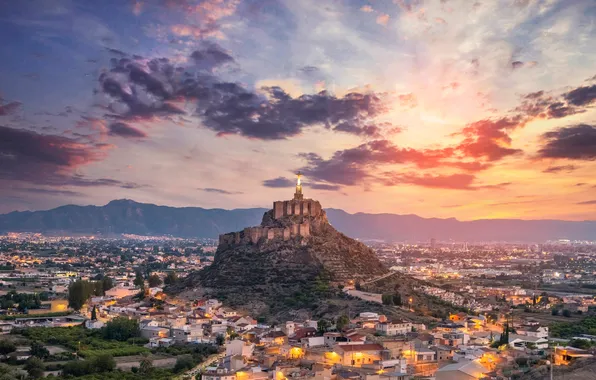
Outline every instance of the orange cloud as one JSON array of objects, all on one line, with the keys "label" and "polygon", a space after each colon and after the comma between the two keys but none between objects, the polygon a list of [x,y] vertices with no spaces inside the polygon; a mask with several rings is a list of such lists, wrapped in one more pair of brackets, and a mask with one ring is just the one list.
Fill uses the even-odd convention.
[{"label": "orange cloud", "polygon": [[380,14],[376,19],[377,24],[385,26],[388,24],[390,17],[388,14]]}]

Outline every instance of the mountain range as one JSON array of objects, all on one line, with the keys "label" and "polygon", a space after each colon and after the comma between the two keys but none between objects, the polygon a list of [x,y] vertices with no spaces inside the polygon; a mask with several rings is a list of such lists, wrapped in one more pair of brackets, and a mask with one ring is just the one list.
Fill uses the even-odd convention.
[{"label": "mountain range", "polygon": [[[219,234],[240,230],[245,227],[259,224],[267,208],[231,209],[206,209],[198,207],[183,207],[179,208],[142,203],[129,200],[114,200],[103,206],[86,206],[68,205],[44,211],[13,212],[0,215],[0,232],[39,232],[49,234],[113,234],[168,235],[191,238],[217,238]],[[388,241],[427,241],[434,238],[440,241],[503,241],[540,242],[557,239],[586,240],[596,240],[596,221],[529,220],[509,219],[490,219],[470,221],[461,221],[454,219],[424,218],[414,215],[355,213],[351,214],[339,209],[326,209],[329,221],[337,230],[351,237],[362,239],[376,239]]]}]

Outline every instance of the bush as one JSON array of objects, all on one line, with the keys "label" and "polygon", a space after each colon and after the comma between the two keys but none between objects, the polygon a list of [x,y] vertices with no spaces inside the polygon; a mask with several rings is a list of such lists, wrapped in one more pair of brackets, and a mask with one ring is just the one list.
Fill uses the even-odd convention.
[{"label": "bush", "polygon": [[587,317],[580,321],[572,323],[568,322],[564,322],[554,323],[550,326],[550,332],[552,337],[563,338],[570,338],[581,334],[585,334],[596,335],[596,317]]},{"label": "bush", "polygon": [[144,347],[134,346],[128,346],[126,347],[110,349],[86,350],[82,350],[80,353],[81,356],[87,359],[92,359],[103,354],[107,354],[113,357],[117,357],[135,355],[141,354],[150,352],[148,351],[150,350]]},{"label": "bush", "polygon": [[33,356],[43,359],[47,358],[49,355],[49,351],[45,348],[43,344],[38,341],[34,341],[31,343],[30,354]]},{"label": "bush", "polygon": [[64,368],[64,364],[60,363],[51,363],[47,364],[46,362],[45,366],[45,370],[48,371],[59,371],[63,369]]},{"label": "bush", "polygon": [[140,330],[139,326],[138,321],[124,317],[118,317],[107,323],[103,330],[105,339],[114,339],[120,341],[126,341],[131,338],[140,336]]},{"label": "bush", "polygon": [[12,352],[16,351],[16,347],[15,343],[9,340],[4,339],[0,341],[0,355],[6,355]]},{"label": "bush", "polygon": [[584,339],[574,339],[569,342],[569,346],[581,349],[589,349],[592,345],[591,341]]},{"label": "bush", "polygon": [[179,357],[178,358],[174,367],[174,371],[177,372],[181,372],[185,370],[191,369],[193,368],[195,364],[193,359],[192,356],[188,355],[183,355]]},{"label": "bush", "polygon": [[75,376],[73,377],[83,376],[92,373],[92,367],[90,362],[87,360],[80,361],[78,360],[76,361],[72,361],[65,364],[62,372],[63,376]]},{"label": "bush", "polygon": [[126,342],[132,345],[137,345],[142,346],[148,343],[149,343],[150,340],[146,338],[140,337],[134,337],[133,338],[129,338]]},{"label": "bush", "polygon": [[44,365],[42,361],[42,360],[37,357],[33,356],[34,357],[29,358],[26,363],[24,368],[28,373],[30,377],[35,378],[39,378],[43,377],[44,369]]},{"label": "bush", "polygon": [[114,359],[111,355],[107,354],[102,354],[94,357],[91,361],[91,365],[93,368],[94,372],[102,373],[105,372],[109,372],[115,369],[116,363]]}]

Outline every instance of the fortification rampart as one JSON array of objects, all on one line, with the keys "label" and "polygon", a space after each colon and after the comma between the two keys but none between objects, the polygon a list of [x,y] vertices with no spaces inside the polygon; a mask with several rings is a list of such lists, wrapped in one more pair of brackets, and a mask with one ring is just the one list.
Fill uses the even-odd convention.
[{"label": "fortification rampart", "polygon": [[298,237],[308,238],[311,233],[311,228],[310,219],[322,215],[322,208],[319,202],[311,199],[301,200],[294,199],[289,201],[277,201],[273,203],[272,217],[276,220],[280,220],[289,219],[286,217],[294,217],[299,216],[298,221],[294,218],[292,223],[288,225],[286,220],[284,227],[266,227],[260,226],[252,227],[248,227],[241,231],[219,235],[219,245],[228,246],[246,244],[259,244],[274,240],[279,240],[286,241]]},{"label": "fortification rampart", "polygon": [[287,201],[277,201],[273,203],[274,218],[278,219],[284,216],[290,216],[294,215],[305,216],[313,216],[315,217],[320,215],[322,210],[321,206],[319,202],[311,199],[295,199]]},{"label": "fortification rampart", "polygon": [[279,227],[248,227],[241,231],[224,234],[219,235],[219,244],[226,246],[246,244],[258,244],[273,240],[281,240],[286,241],[299,236],[302,237],[310,237],[310,224],[308,220],[306,220],[301,223],[295,224],[283,228]]}]

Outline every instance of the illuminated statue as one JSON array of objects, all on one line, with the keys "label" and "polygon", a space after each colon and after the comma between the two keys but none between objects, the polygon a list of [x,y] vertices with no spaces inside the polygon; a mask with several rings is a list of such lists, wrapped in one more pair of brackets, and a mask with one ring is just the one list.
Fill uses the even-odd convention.
[{"label": "illuminated statue", "polygon": [[296,174],[297,178],[296,191],[294,195],[294,199],[297,200],[302,200],[303,198],[301,181],[301,177],[304,175],[300,172],[299,172]]}]

